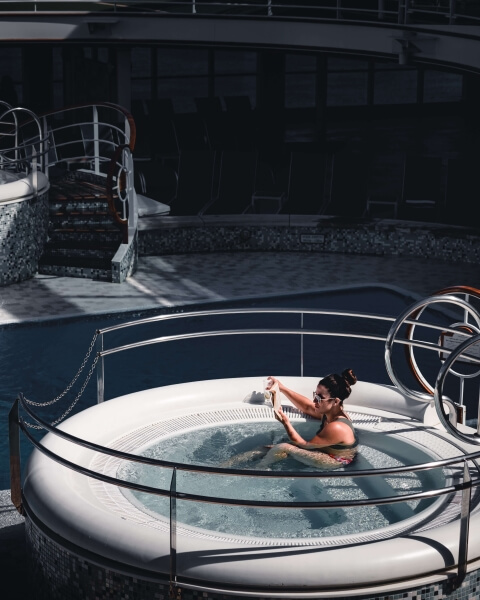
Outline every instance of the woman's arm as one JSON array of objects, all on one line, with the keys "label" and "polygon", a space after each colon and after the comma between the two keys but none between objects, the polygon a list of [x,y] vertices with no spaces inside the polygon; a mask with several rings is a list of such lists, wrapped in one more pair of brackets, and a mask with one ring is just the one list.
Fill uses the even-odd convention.
[{"label": "woman's arm", "polygon": [[275,413],[275,418],[282,423],[290,440],[296,444],[301,444],[303,445],[309,443],[303,439],[293,427],[288,417],[283,412],[281,408]]},{"label": "woman's arm", "polygon": [[272,387],[277,383],[279,391],[283,393],[294,405],[296,407],[303,412],[318,419],[318,415],[315,411],[315,406],[312,399],[311,401],[306,397],[286,387],[286,386],[273,376],[269,376],[269,378],[272,382],[268,389]]}]

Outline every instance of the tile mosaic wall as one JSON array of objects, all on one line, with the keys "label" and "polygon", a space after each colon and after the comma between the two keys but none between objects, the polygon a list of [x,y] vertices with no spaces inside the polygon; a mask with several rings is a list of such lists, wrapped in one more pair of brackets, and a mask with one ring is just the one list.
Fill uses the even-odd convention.
[{"label": "tile mosaic wall", "polygon": [[413,256],[451,262],[480,263],[480,236],[477,232],[443,226],[403,222],[377,222],[343,223],[327,219],[312,218],[312,224],[291,225],[286,219],[284,224],[269,223],[261,215],[257,223],[241,223],[241,218],[219,225],[204,220],[192,221],[170,220],[164,217],[163,224],[156,227],[140,230],[139,255],[156,255],[198,252],[237,251],[291,251],[348,253],[368,255]]},{"label": "tile mosaic wall", "polygon": [[126,280],[126,278],[134,273],[137,269],[138,257],[138,231],[136,231],[131,241],[127,244],[122,244],[118,252],[112,260],[112,274],[111,281],[114,283],[121,283]]},{"label": "tile mosaic wall", "polygon": [[[27,517],[26,524],[27,548],[32,589],[35,589],[35,600],[166,600],[170,598],[168,581],[156,581],[151,578],[119,572],[74,553],[49,538]],[[448,580],[413,589],[410,588],[387,594],[373,595],[356,595],[352,593],[345,596],[318,596],[324,600],[473,600],[480,598],[480,569],[467,574],[460,587],[454,589],[453,582]],[[173,597],[183,600],[245,600],[246,596],[226,595],[180,588]],[[267,600],[257,595],[254,600]],[[269,596],[269,600],[276,600]]]},{"label": "tile mosaic wall", "polygon": [[22,281],[31,277],[36,273],[38,266],[38,261],[41,255],[47,237],[48,219],[48,192],[35,198],[8,203],[0,203],[0,286]]}]

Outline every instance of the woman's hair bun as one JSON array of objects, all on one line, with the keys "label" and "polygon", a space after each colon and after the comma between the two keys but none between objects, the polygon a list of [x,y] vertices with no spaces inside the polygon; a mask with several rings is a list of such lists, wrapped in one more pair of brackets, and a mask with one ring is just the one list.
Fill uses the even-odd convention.
[{"label": "woman's hair bun", "polygon": [[346,381],[350,386],[354,385],[357,381],[357,378],[355,374],[352,369],[344,369],[341,374]]}]

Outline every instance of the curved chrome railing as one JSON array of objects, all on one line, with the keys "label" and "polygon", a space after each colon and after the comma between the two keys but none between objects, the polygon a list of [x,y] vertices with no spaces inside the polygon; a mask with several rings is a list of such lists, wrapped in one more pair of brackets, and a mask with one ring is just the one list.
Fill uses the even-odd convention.
[{"label": "curved chrome railing", "polygon": [[44,134],[40,119],[31,110],[20,107],[12,107],[7,103],[0,100],[0,170],[28,175],[32,174],[32,182],[33,194],[37,192],[37,171],[48,174],[48,151],[49,145],[48,136]]},{"label": "curved chrome railing", "polygon": [[[480,451],[468,452],[460,446],[451,442],[458,452],[456,457],[414,465],[353,471],[303,472],[278,472],[234,469],[186,464],[153,459],[108,448],[72,435],[53,426],[35,414],[21,394],[10,411],[10,454],[12,501],[19,511],[23,511],[19,441],[19,430],[23,432],[32,445],[51,459],[76,472],[118,486],[170,498],[172,515],[176,515],[176,500],[182,500],[264,508],[335,508],[386,504],[439,497],[461,491],[459,522],[460,550],[454,565],[447,565],[444,571],[457,568],[457,585],[461,583],[467,568],[471,494],[480,484]],[[467,356],[469,361],[480,364],[480,358],[465,351],[480,341],[480,336],[473,337],[466,332],[460,334],[467,339],[456,348],[446,348],[441,345],[410,339],[398,339],[397,334],[400,325],[409,323],[404,314],[397,318],[344,311],[264,308],[266,309],[229,309],[162,315],[117,325],[97,331],[98,340],[97,353],[93,365],[97,364],[99,371],[99,401],[103,400],[104,383],[103,374],[103,362],[109,356],[143,346],[204,337],[244,335],[273,335],[282,334],[300,336],[330,336],[374,340],[391,345],[395,343],[413,345],[451,356],[444,362],[437,380],[436,409],[441,412],[443,383],[456,359]],[[324,478],[352,478],[429,470],[461,465],[464,476],[437,489],[368,499],[352,499],[323,502],[294,502],[235,499],[201,495],[177,490],[176,478],[179,471],[253,477]],[[47,448],[30,433],[31,424],[23,418],[24,413],[42,429],[67,441],[106,455],[159,467],[173,469],[170,488],[156,488],[107,476],[72,462]],[[270,314],[297,314],[302,322],[299,328],[250,328],[205,330],[182,334],[151,337],[147,326],[145,338],[134,343],[104,348],[105,336],[119,330],[174,319],[188,319],[196,316]],[[368,324],[380,321],[391,325],[389,334],[379,335],[366,331],[349,332],[332,329],[303,329],[303,317],[307,314],[321,315],[327,317],[358,318]],[[176,540],[176,519],[171,517],[171,562],[175,566]],[[449,328],[436,323],[422,324],[430,330],[446,332]],[[182,585],[173,566],[171,574],[171,585]],[[434,296],[426,300],[427,305],[437,304],[446,297]],[[452,303],[464,310],[468,303],[456,297]],[[465,434],[462,440],[472,443],[474,437]],[[417,302],[408,314],[418,308]],[[414,319],[411,323],[419,325]],[[472,467],[475,475],[472,479]]]}]

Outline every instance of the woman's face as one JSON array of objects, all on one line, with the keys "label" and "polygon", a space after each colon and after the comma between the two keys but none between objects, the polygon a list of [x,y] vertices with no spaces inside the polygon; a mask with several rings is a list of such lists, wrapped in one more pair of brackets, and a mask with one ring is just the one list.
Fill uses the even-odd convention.
[{"label": "woman's face", "polygon": [[318,385],[315,391],[314,402],[316,414],[323,415],[329,412],[338,402],[338,400],[330,397],[330,393],[327,388],[323,385]]}]

